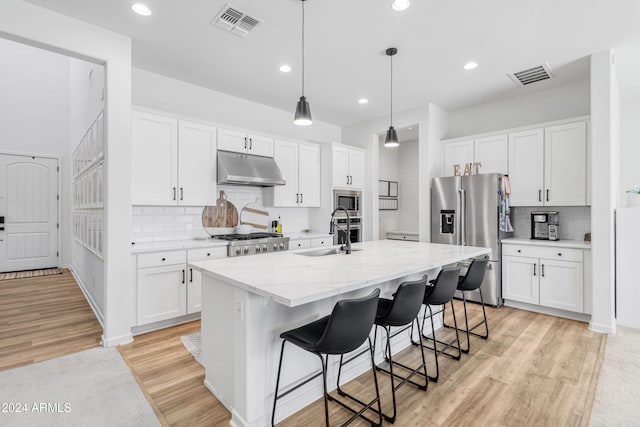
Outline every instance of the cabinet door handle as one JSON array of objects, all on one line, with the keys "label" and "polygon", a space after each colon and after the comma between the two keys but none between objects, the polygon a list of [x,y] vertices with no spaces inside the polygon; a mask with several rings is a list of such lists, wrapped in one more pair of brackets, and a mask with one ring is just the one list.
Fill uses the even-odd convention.
[{"label": "cabinet door handle", "polygon": [[183,198],[183,187],[180,187],[180,199],[182,202]]},{"label": "cabinet door handle", "polygon": [[350,183],[352,186],[353,181],[352,183],[353,179],[352,178],[354,177],[350,176]]},{"label": "cabinet door handle", "polygon": [[164,262],[165,260],[166,262],[166,257],[165,259],[164,257],[160,260]]},{"label": "cabinet door handle", "polygon": [[542,194],[541,196],[542,190],[539,189],[539,202],[543,201],[542,200]]},{"label": "cabinet door handle", "polygon": [[562,253],[558,253],[558,256],[562,256]]},{"label": "cabinet door handle", "polygon": [[249,138],[249,148],[251,151],[252,147],[252,138]]},{"label": "cabinet door handle", "polygon": [[173,200],[175,201],[177,196],[176,191],[176,187],[173,187]]},{"label": "cabinet door handle", "polygon": [[207,253],[207,256],[211,256],[211,254],[209,253]]},{"label": "cabinet door handle", "polygon": [[546,192],[546,200],[548,203],[549,199],[549,189],[547,189]]},{"label": "cabinet door handle", "polygon": [[247,147],[247,137],[245,137],[244,140],[244,148],[246,151]]},{"label": "cabinet door handle", "polygon": [[190,280],[188,281],[193,282],[193,270],[192,268],[188,269],[190,270]]},{"label": "cabinet door handle", "polygon": [[541,267],[541,276],[543,277],[545,276],[544,269],[544,264],[542,264]]},{"label": "cabinet door handle", "polygon": [[300,202],[302,205],[303,201],[303,193],[300,193]]},{"label": "cabinet door handle", "polygon": [[300,203],[299,202],[299,193],[296,193],[296,204]]},{"label": "cabinet door handle", "polygon": [[534,271],[533,275],[535,276],[537,275],[536,270],[537,264],[534,263],[533,265],[534,267]]},{"label": "cabinet door handle", "polygon": [[346,183],[348,186],[349,182],[349,175],[347,175],[347,181]]},{"label": "cabinet door handle", "polygon": [[184,285],[186,278],[186,273],[184,269],[182,269],[182,282]]}]

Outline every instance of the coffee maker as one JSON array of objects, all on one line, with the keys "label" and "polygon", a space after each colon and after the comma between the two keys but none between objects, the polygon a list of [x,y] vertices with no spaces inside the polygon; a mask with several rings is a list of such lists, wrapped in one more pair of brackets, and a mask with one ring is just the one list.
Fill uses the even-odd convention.
[{"label": "coffee maker", "polygon": [[559,223],[559,212],[555,211],[540,211],[536,212],[531,212],[531,239],[546,240],[559,240],[559,233],[558,229]]}]

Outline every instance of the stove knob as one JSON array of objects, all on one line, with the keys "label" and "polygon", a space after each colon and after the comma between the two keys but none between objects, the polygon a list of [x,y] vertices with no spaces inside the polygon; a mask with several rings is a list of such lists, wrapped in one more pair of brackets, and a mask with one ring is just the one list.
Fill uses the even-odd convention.
[{"label": "stove knob", "polygon": [[261,250],[261,248],[258,244],[255,249],[256,253],[259,253]]},{"label": "stove knob", "polygon": [[273,250],[276,251],[278,250],[278,244],[273,244]]},{"label": "stove knob", "polygon": [[250,251],[250,249],[248,248],[244,248],[243,251],[244,254],[248,254]]},{"label": "stove knob", "polygon": [[240,255],[241,253],[241,249],[239,248],[238,247],[235,251],[236,255]]},{"label": "stove knob", "polygon": [[268,251],[268,247],[265,243],[262,248],[263,252],[267,252]]},{"label": "stove knob", "polygon": [[280,250],[284,250],[285,246],[284,243],[280,243],[279,246]]}]

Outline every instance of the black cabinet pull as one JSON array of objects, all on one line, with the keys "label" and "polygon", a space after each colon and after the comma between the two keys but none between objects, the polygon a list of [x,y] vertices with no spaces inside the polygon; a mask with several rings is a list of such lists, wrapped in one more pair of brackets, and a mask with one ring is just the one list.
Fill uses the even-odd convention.
[{"label": "black cabinet pull", "polygon": [[562,256],[562,253],[558,253],[558,256]]},{"label": "black cabinet pull", "polygon": [[299,201],[299,193],[296,193],[296,202],[298,205]]},{"label": "black cabinet pull", "polygon": [[193,282],[193,270],[192,268],[188,269],[190,270],[190,280],[188,281]]},{"label": "black cabinet pull", "polygon": [[177,195],[176,194],[176,187],[173,187],[173,200],[176,200]]},{"label": "black cabinet pull", "polygon": [[303,203],[303,193],[300,193],[300,203]]},{"label": "black cabinet pull", "polygon": [[207,253],[207,256],[211,256],[211,254],[209,253]]},{"label": "black cabinet pull", "polygon": [[546,200],[548,203],[549,199],[549,189],[547,189],[546,192]]},{"label": "black cabinet pull", "polygon": [[180,199],[182,202],[183,198],[183,187],[180,187]]},{"label": "black cabinet pull", "polygon": [[519,249],[516,251],[519,253],[521,253],[521,250]]},{"label": "black cabinet pull", "polygon": [[164,262],[165,260],[166,262],[166,257],[165,259],[164,257],[160,260]]},{"label": "black cabinet pull", "polygon": [[542,190],[539,189],[539,200],[541,203],[542,199],[542,195],[541,197]]},{"label": "black cabinet pull", "polygon": [[544,264],[542,264],[541,267],[541,276],[543,277],[545,276],[544,269]]},{"label": "black cabinet pull", "polygon": [[252,138],[249,138],[249,148],[251,151],[252,147]]},{"label": "black cabinet pull", "polygon": [[184,285],[186,278],[186,273],[184,269],[182,271],[182,282]]},{"label": "black cabinet pull", "polygon": [[534,271],[533,275],[536,276],[537,274],[536,275],[536,270],[537,264],[534,263]]},{"label": "black cabinet pull", "polygon": [[349,182],[349,175],[347,175],[347,181],[346,183],[348,186]]},{"label": "black cabinet pull", "polygon": [[246,151],[247,147],[247,139],[245,136],[244,141],[244,148]]}]

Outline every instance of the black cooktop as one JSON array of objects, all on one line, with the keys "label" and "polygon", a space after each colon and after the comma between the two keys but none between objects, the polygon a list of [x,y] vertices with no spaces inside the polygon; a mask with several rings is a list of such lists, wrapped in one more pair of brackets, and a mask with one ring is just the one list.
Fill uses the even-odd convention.
[{"label": "black cooktop", "polygon": [[264,238],[277,237],[282,237],[282,234],[275,233],[261,232],[256,233],[242,234],[228,234],[212,236],[213,238],[225,240],[229,241],[248,240],[260,239]]}]

